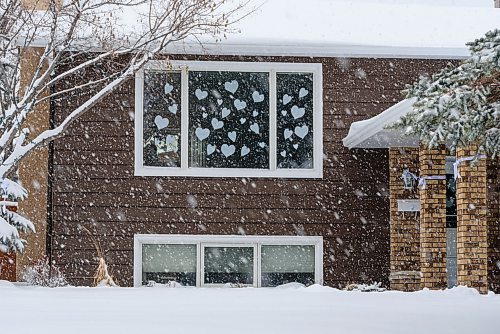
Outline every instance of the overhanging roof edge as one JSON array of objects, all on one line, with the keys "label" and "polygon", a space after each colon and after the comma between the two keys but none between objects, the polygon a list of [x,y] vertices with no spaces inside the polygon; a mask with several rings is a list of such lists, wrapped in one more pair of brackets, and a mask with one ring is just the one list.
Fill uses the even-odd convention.
[{"label": "overhanging roof edge", "polygon": [[[412,106],[416,100],[414,97],[409,99],[405,99],[390,107],[381,113],[369,119],[352,123],[348,135],[343,140],[344,146],[350,149],[355,148],[367,148],[362,144],[382,131],[387,131],[386,126],[395,122],[412,110]],[[397,135],[402,136],[399,132]],[[394,133],[398,132],[394,129]],[[383,147],[391,147],[387,145]]]}]

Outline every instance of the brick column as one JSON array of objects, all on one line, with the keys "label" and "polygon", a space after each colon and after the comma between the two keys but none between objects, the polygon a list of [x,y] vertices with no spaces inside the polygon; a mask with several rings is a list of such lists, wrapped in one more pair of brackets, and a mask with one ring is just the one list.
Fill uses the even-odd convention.
[{"label": "brick column", "polygon": [[419,213],[407,212],[399,212],[397,199],[418,199],[418,188],[416,187],[412,190],[404,189],[404,185],[401,177],[405,168],[407,168],[413,173],[418,173],[419,167],[418,157],[419,153],[418,148],[389,148],[389,179],[390,201],[390,266],[391,272],[389,276],[391,290],[414,291],[420,289],[420,256],[419,245],[420,241],[419,224]]},{"label": "brick column", "polygon": [[[474,164],[469,161],[460,162],[459,171],[461,177],[457,179],[457,215],[458,221],[457,246],[458,284],[476,288],[480,293],[487,293],[487,250],[488,246],[487,231],[487,200],[486,193],[487,189],[486,176],[486,159],[480,159]],[[475,155],[477,151],[475,147],[470,147],[457,150],[457,160],[461,158]]]},{"label": "brick column", "polygon": [[445,163],[446,153],[446,149],[442,147],[430,150],[425,147],[420,147],[420,177],[422,178],[437,176],[443,176],[445,179],[439,180],[426,179],[426,185],[425,189],[420,189],[421,210],[420,217],[420,263],[422,275],[421,280],[421,288],[438,289],[446,288],[446,178]]}]

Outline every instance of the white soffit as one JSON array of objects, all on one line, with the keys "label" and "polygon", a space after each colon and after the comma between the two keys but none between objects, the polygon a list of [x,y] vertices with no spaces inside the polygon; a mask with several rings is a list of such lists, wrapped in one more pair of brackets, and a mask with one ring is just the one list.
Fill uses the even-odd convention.
[{"label": "white soffit", "polygon": [[418,147],[418,138],[403,135],[402,130],[386,129],[385,127],[395,122],[412,110],[412,106],[415,101],[415,98],[403,100],[387,109],[378,115],[369,119],[352,123],[348,134],[343,140],[343,144],[350,149],[355,148],[378,148],[401,147]]}]

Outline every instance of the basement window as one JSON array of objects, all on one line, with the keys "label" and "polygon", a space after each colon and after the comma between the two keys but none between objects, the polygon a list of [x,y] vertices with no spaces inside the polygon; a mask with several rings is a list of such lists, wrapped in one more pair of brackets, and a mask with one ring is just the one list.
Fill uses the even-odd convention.
[{"label": "basement window", "polygon": [[201,287],[234,286],[273,287],[288,283],[297,282],[305,285],[322,284],[323,265],[322,261],[323,253],[322,248],[323,242],[321,236],[235,236],[191,235],[135,235],[134,240],[134,286],[163,284]]},{"label": "basement window", "polygon": [[135,174],[145,176],[185,176],[292,177],[315,178],[322,177],[322,64],[214,62],[170,62],[152,61],[136,75],[135,162]]}]

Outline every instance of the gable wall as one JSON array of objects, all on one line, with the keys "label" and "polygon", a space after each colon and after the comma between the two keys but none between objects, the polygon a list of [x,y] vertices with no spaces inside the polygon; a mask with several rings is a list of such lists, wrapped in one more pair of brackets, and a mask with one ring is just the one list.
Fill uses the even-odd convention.
[{"label": "gable wall", "polygon": [[[402,99],[400,89],[417,78],[420,73],[435,72],[448,62],[440,60],[248,57],[202,57],[211,60],[305,62],[321,62],[323,66],[324,179],[297,179],[241,178],[133,177],[134,141],[134,81],[130,81],[117,92],[108,97],[74,124],[65,137],[53,143],[52,224],[51,255],[74,284],[89,284],[97,263],[96,253],[91,241],[78,225],[84,225],[96,234],[107,257],[111,271],[120,285],[132,285],[133,253],[133,235],[137,233],[245,234],[286,235],[322,235],[324,239],[324,284],[339,286],[354,282],[382,281],[387,287],[389,272],[389,233],[388,158],[386,150],[347,150],[341,142],[352,122],[372,117]],[[79,100],[78,96],[63,98],[53,103],[56,125]],[[196,198],[197,206],[192,208],[192,197]]]}]

